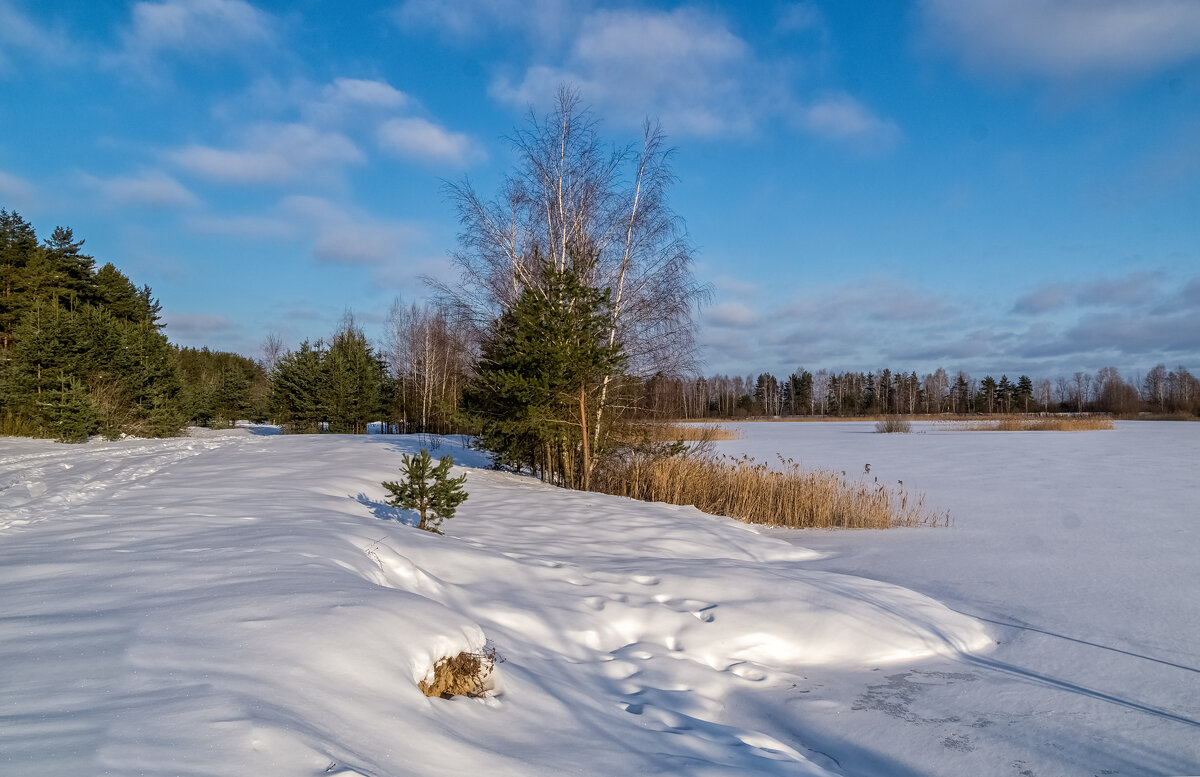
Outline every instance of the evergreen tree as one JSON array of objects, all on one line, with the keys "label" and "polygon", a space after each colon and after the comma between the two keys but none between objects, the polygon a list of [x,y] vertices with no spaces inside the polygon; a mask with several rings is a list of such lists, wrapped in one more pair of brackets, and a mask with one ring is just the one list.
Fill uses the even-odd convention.
[{"label": "evergreen tree", "polygon": [[0,210],[0,400],[7,412],[2,420],[10,430],[76,440],[98,431],[105,434],[166,435],[177,433],[184,419],[180,411],[175,352],[158,328],[159,305],[146,286],[140,292],[111,263],[95,272],[93,258],[82,253],[82,244],[67,227],[58,227],[41,246],[31,225],[18,214]]},{"label": "evergreen tree", "polygon": [[323,371],[324,345],[320,340],[313,344],[306,340],[302,343],[297,351],[290,351],[278,360],[271,377],[271,390],[270,405],[277,421],[295,432],[305,433],[318,431],[320,422],[324,420],[323,389]]},{"label": "evergreen tree", "polygon": [[996,400],[998,407],[1001,412],[1008,412],[1011,410],[1014,388],[1007,378],[1006,374],[1002,374],[1002,378],[996,386]]},{"label": "evergreen tree", "polygon": [[[87,433],[99,432],[108,435],[167,436],[177,433],[183,421],[178,402],[179,385],[173,349],[162,334],[148,325],[120,321],[106,311],[88,306],[71,311],[56,302],[39,304],[25,314],[18,329],[4,381],[5,393],[13,408],[47,434],[59,437],[59,412],[67,404],[78,406],[78,395],[86,389],[96,425]],[[72,394],[69,403],[58,395],[67,390]]]},{"label": "evergreen tree", "polygon": [[259,421],[267,417],[267,397],[270,389],[268,379],[263,367],[251,359],[234,353],[211,351],[207,349],[182,348],[177,352],[182,386],[181,403],[189,423],[202,426],[224,426],[242,418]]},{"label": "evergreen tree", "polygon": [[1014,402],[1021,404],[1023,412],[1029,412],[1029,404],[1034,392],[1033,383],[1030,377],[1022,374],[1019,378],[1014,391]]},{"label": "evergreen tree", "polygon": [[384,368],[368,343],[363,332],[349,320],[333,338],[322,362],[322,403],[331,432],[352,433],[365,433],[368,423],[379,418],[383,410],[382,391],[384,380]]},{"label": "evergreen tree", "polygon": [[94,258],[81,252],[84,240],[75,240],[73,232],[70,228],[57,226],[51,236],[43,241],[44,252],[52,261],[60,276],[62,300],[71,308],[79,304],[94,304],[98,298],[98,290],[95,278]]},{"label": "evergreen tree", "polygon": [[110,263],[106,263],[95,275],[95,279],[99,304],[105,308],[118,319],[160,327],[159,318],[161,307],[153,296],[149,286],[143,286],[140,291],[127,276]]},{"label": "evergreen tree", "polygon": [[97,429],[97,419],[91,397],[82,380],[74,376],[68,376],[60,372],[59,377],[59,384],[56,389],[44,393],[40,402],[40,414],[46,419],[48,431],[58,440],[64,442],[83,442]]},{"label": "evergreen tree", "polygon": [[873,373],[868,373],[863,381],[863,385],[859,407],[859,412],[865,414],[871,414],[877,411],[877,397],[875,377]]},{"label": "evergreen tree", "polygon": [[963,372],[959,370],[950,394],[952,409],[953,413],[966,414],[972,412],[971,393],[967,375]]},{"label": "evergreen tree", "polygon": [[623,360],[620,343],[611,342],[607,328],[610,314],[608,293],[584,286],[573,271],[545,266],[540,284],[525,289],[513,305],[495,321],[482,346],[475,377],[464,395],[464,405],[480,426],[479,444],[491,452],[497,464],[531,468],[545,480],[587,489],[595,451],[588,432],[598,407],[597,391],[607,376],[619,373]]},{"label": "evergreen tree", "polygon": [[994,378],[989,375],[984,378],[980,383],[977,405],[986,409],[989,414],[994,412],[996,398],[997,384]]},{"label": "evergreen tree", "polygon": [[814,399],[813,374],[806,370],[801,369],[798,373],[794,373],[790,379],[794,401],[793,412],[797,414],[811,414],[813,410]]},{"label": "evergreen tree", "polygon": [[30,224],[17,213],[0,210],[0,349],[7,351],[13,344],[14,332],[29,304],[29,300],[21,293],[24,271],[32,257],[38,250],[36,234]]},{"label": "evergreen tree", "polygon": [[436,467],[432,466],[432,460],[427,450],[423,449],[416,456],[402,454],[401,481],[381,483],[392,495],[386,500],[389,505],[419,511],[420,521],[418,528],[440,534],[440,524],[453,516],[457,508],[468,497],[462,486],[466,479],[465,474],[454,479],[448,476],[454,459],[444,455]]}]

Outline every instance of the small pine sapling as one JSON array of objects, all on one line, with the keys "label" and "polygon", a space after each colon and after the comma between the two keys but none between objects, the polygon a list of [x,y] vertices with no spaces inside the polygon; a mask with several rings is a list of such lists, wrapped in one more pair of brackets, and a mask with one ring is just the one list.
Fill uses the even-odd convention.
[{"label": "small pine sapling", "polygon": [[403,453],[400,471],[403,476],[400,482],[383,482],[382,485],[392,494],[387,500],[388,505],[419,511],[420,521],[418,528],[440,534],[440,526],[443,521],[454,516],[456,508],[468,497],[462,486],[466,479],[465,474],[454,479],[448,475],[454,460],[449,456],[442,456],[436,468],[427,450],[422,448],[419,454],[411,456]]}]

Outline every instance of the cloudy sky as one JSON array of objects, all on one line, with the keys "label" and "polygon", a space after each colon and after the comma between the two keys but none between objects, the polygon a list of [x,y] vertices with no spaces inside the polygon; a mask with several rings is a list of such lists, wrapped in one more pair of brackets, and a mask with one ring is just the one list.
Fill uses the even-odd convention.
[{"label": "cloudy sky", "polygon": [[513,160],[503,138],[562,83],[575,84],[613,142],[632,142],[644,116],[660,119],[676,149],[673,203],[698,250],[697,273],[715,292],[699,317],[706,372],[790,372],[800,365],[815,369],[959,369],[1051,376],[1113,365],[1130,374],[1163,362],[1200,371],[1200,1],[1179,0],[912,0],[908,2],[596,3],[583,0],[411,0],[396,2],[193,0],[81,3],[64,0],[0,0],[0,206],[23,214],[45,236],[58,224],[72,227],[99,261],[112,261],[161,298],[172,341],[255,354],[268,331],[290,344],[327,335],[349,308],[373,335],[394,299],[420,300],[422,275],[444,277],[457,229],[442,183],[466,179],[489,195]]}]

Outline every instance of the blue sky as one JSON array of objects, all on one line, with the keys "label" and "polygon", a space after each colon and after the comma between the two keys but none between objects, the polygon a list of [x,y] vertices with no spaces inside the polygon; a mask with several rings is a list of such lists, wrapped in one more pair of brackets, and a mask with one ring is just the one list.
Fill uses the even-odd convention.
[{"label": "blue sky", "polygon": [[256,355],[266,332],[277,332],[289,346],[329,334],[348,308],[373,336],[394,299],[421,300],[423,275],[446,278],[457,227],[442,183],[465,178],[489,196],[513,161],[504,139],[532,106],[543,113],[559,83],[575,84],[613,142],[631,142],[645,116],[660,119],[676,151],[673,202],[698,250],[696,273],[715,293],[699,317],[705,372],[791,372],[794,368],[952,370],[1052,376],[1114,364],[1130,377],[1161,362],[1200,371],[1200,1],[1172,0],[916,0],[912,2],[600,3],[541,0],[357,2],[202,0],[92,3],[0,0],[0,207],[21,212],[45,236],[58,224],[71,226],[100,261],[112,261],[161,298],[171,340]]}]

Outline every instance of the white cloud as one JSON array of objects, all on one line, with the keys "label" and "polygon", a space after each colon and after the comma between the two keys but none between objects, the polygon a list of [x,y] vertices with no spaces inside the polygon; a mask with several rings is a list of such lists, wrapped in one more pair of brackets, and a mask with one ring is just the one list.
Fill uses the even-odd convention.
[{"label": "white cloud", "polygon": [[883,149],[891,148],[900,138],[900,130],[894,122],[878,116],[862,103],[849,95],[835,94],[798,109],[799,124],[814,134],[834,140],[852,143],[864,147]]},{"label": "white cloud", "polygon": [[339,77],[322,87],[315,95],[313,87],[296,88],[301,94],[293,97],[300,105],[301,114],[312,121],[323,124],[340,124],[375,119],[381,114],[389,114],[410,106],[412,98],[385,81]]},{"label": "white cloud", "polygon": [[139,2],[133,5],[129,26],[121,33],[119,49],[100,60],[106,66],[134,74],[153,82],[163,76],[159,62],[165,57],[202,56],[211,58],[215,54],[221,54],[223,58],[247,59],[257,57],[264,49],[275,45],[278,20],[243,0],[162,0],[158,2]]},{"label": "white cloud", "polygon": [[576,85],[591,104],[625,125],[638,125],[646,115],[660,117],[672,133],[710,136],[730,132],[747,132],[752,128],[763,106],[762,83],[749,76],[757,66],[747,43],[728,30],[722,19],[698,10],[685,8],[669,12],[630,10],[594,12],[585,19],[562,66],[536,65],[529,68],[519,84],[500,79],[493,84],[492,94],[500,100],[518,105],[543,104],[562,82]]},{"label": "white cloud", "polygon": [[125,48],[131,53],[144,54],[160,51],[189,50],[221,50],[240,46],[249,43],[264,43],[273,40],[273,23],[271,17],[243,0],[165,0],[161,2],[139,2],[133,6],[131,25],[124,35]]},{"label": "white cloud", "polygon": [[228,149],[199,145],[189,146],[172,152],[169,158],[183,169],[205,178],[226,183],[278,184],[291,182],[311,176],[327,176],[347,165],[361,163],[365,158],[354,142],[341,133],[318,130],[303,124],[259,124],[244,132],[240,147]]},{"label": "white cloud", "polygon": [[384,81],[347,78],[337,78],[322,90],[327,101],[359,104],[396,109],[404,106],[409,101],[405,94]]},{"label": "white cloud", "polygon": [[[636,9],[593,11],[583,19],[573,40],[559,61],[530,64],[518,80],[501,77],[492,82],[491,93],[498,100],[519,106],[545,105],[561,83],[577,86],[587,103],[620,125],[637,126],[647,116],[659,118],[672,135],[720,136],[749,134],[771,119],[791,117],[794,127],[820,136],[875,149],[889,149],[900,137],[899,127],[858,100],[841,93],[805,105],[795,96],[792,67],[760,57],[749,43],[733,32],[722,17],[694,8],[686,7],[668,11]],[[819,11],[813,5],[802,3],[785,8],[780,20],[781,32],[826,34]]]},{"label": "white cloud", "polygon": [[352,206],[345,205],[324,197],[305,195],[291,195],[283,198],[266,212],[231,216],[213,216],[192,218],[187,222],[189,227],[198,232],[223,235],[245,240],[307,244],[315,260],[325,263],[351,265],[383,265],[389,261],[408,256],[412,246],[426,242],[426,232],[417,225],[409,222],[380,219]]},{"label": "white cloud", "polygon": [[182,338],[187,340],[204,342],[208,338],[219,335],[227,335],[235,332],[236,326],[232,319],[222,315],[200,314],[186,314],[172,313],[168,311],[162,315],[168,336],[177,341]]},{"label": "white cloud", "polygon": [[435,161],[461,165],[477,153],[469,138],[465,134],[452,132],[423,118],[415,117],[389,119],[380,126],[378,132],[378,142],[383,149],[395,154],[420,161]]},{"label": "white cloud", "polygon": [[1036,315],[1060,310],[1069,304],[1071,293],[1070,285],[1061,283],[1053,283],[1034,290],[1018,298],[1012,309],[1014,313]]},{"label": "white cloud", "polygon": [[[19,10],[11,3],[0,0],[0,72],[14,70],[25,64],[29,58],[52,64],[63,64],[78,61],[81,55],[81,47],[72,43],[65,31],[59,27],[49,27],[41,24]],[[19,52],[19,57],[12,57],[13,52]]]},{"label": "white cloud", "polygon": [[1064,81],[1146,74],[1200,57],[1200,3],[1187,0],[921,0],[922,16],[929,40],[957,55],[969,69],[1005,78],[1040,77]]},{"label": "white cloud", "polygon": [[431,29],[450,39],[465,42],[502,30],[517,33],[534,45],[545,46],[569,36],[570,32],[578,23],[590,4],[584,0],[456,0],[450,3],[443,0],[404,0],[394,15],[395,22],[403,29]]},{"label": "white cloud", "polygon": [[1046,284],[1019,297],[1011,310],[1015,313],[1029,315],[1039,315],[1083,307],[1138,308],[1162,297],[1161,288],[1163,276],[1161,272],[1138,271],[1123,277],[1094,279],[1086,282],[1065,283],[1061,282]]},{"label": "white cloud", "polygon": [[292,220],[275,215],[209,216],[190,219],[187,223],[190,228],[198,232],[245,239],[278,241],[299,239],[302,234],[301,227]]},{"label": "white cloud", "polygon": [[108,178],[100,178],[92,176],[84,176],[85,182],[93,186],[107,200],[119,203],[127,203],[157,207],[195,205],[198,201],[194,194],[172,177],[158,170],[147,170],[131,176]]},{"label": "white cloud", "polygon": [[35,187],[31,183],[19,177],[0,170],[0,195],[7,203],[5,207],[10,210],[23,203],[28,203],[35,198]]},{"label": "white cloud", "polygon": [[289,196],[280,203],[280,213],[296,222],[311,238],[314,257],[319,261],[337,264],[377,264],[403,257],[412,245],[423,240],[425,236],[421,229],[409,223],[380,220],[363,213],[343,207],[327,199],[313,196]]},{"label": "white cloud", "polygon": [[762,322],[759,314],[744,303],[737,301],[731,301],[718,304],[704,311],[703,318],[706,325],[729,329],[745,329],[757,327]]},{"label": "white cloud", "polygon": [[[751,303],[733,296],[698,316],[700,342],[708,349],[711,370],[719,372],[771,371],[783,375],[800,363],[810,368],[869,370],[883,368],[928,372],[940,366],[950,370],[963,369],[980,377],[984,373],[1049,377],[1111,365],[1141,371],[1157,363],[1188,363],[1200,358],[1200,278],[1180,278],[1161,271],[1139,271],[1127,275],[1048,283],[1025,294],[1008,308],[946,288],[924,288],[881,276],[827,289],[810,289],[789,300],[766,304],[758,297]],[[1035,320],[1013,314],[1037,313]]]},{"label": "white cloud", "polygon": [[816,33],[821,37],[825,37],[828,33],[824,16],[817,5],[813,2],[796,2],[783,7],[776,25],[776,30],[781,33]]},{"label": "white cloud", "polygon": [[292,170],[363,162],[365,151],[374,146],[392,156],[428,163],[463,165],[486,157],[484,151],[466,134],[451,130],[430,117],[417,100],[385,80],[338,77],[321,86],[301,79],[284,83],[262,78],[241,94],[221,104],[218,117],[235,124],[249,116],[264,118],[286,117],[298,120],[291,124],[255,124],[230,147],[198,145],[176,151],[172,158],[180,164],[222,180],[279,182],[298,178]]}]

